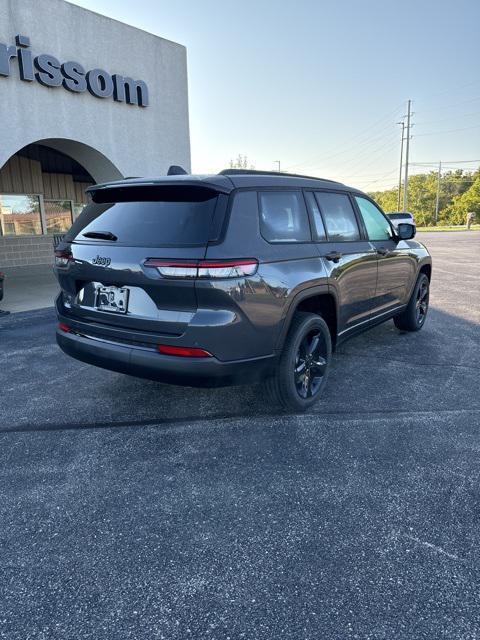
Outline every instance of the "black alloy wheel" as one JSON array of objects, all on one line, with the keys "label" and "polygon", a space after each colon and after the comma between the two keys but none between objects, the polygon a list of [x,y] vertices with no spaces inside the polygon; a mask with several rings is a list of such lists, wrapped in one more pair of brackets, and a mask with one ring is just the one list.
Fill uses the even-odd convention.
[{"label": "black alloy wheel", "polygon": [[398,329],[411,332],[420,330],[424,326],[428,311],[429,305],[429,300],[430,282],[428,276],[424,273],[420,273],[408,304],[406,308],[398,315],[393,318],[395,324]]},{"label": "black alloy wheel", "polygon": [[301,412],[306,410],[320,399],[327,380],[332,350],[330,330],[325,321],[320,315],[306,312],[297,312],[293,319],[280,356],[273,375],[266,380],[266,387],[273,400],[287,411]]},{"label": "black alloy wheel", "polygon": [[315,396],[320,388],[322,380],[327,368],[326,351],[326,346],[321,334],[318,330],[313,329],[308,332],[300,343],[297,352],[294,369],[295,386],[300,397],[306,399]]},{"label": "black alloy wheel", "polygon": [[416,303],[416,310],[417,324],[422,325],[425,321],[428,309],[429,297],[429,286],[428,279],[424,278],[421,282],[417,292]]}]

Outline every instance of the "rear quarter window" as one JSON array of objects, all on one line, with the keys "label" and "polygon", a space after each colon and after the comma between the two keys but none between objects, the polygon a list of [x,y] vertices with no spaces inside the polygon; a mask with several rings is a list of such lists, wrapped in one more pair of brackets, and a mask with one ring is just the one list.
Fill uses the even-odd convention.
[{"label": "rear quarter window", "polygon": [[261,236],[270,243],[299,243],[311,241],[311,236],[309,222],[302,191],[264,191],[258,192],[258,196]]},{"label": "rear quarter window", "polygon": [[356,241],[360,240],[360,232],[354,211],[348,195],[338,193],[317,191],[315,194],[324,219],[329,242],[341,242]]},{"label": "rear quarter window", "polygon": [[193,246],[206,244],[210,236],[219,194],[210,189],[195,187],[159,187],[147,188],[128,187],[116,189],[108,189],[94,193],[92,202],[82,212],[66,235],[66,241],[92,242],[83,235],[90,232],[109,232],[118,238],[115,244],[135,246]]}]

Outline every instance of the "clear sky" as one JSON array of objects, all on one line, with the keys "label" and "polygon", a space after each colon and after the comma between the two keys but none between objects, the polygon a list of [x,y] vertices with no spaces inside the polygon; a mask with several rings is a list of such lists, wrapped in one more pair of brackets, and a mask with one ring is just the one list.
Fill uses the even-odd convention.
[{"label": "clear sky", "polygon": [[[400,126],[396,124],[406,112],[406,99],[413,99],[411,158],[413,163],[434,163],[442,159],[447,166],[472,167],[480,165],[480,0],[222,0],[75,0],[75,3],[185,45],[188,51],[192,168],[194,172],[216,172],[228,166],[231,159],[243,153],[257,169],[277,169],[275,161],[280,160],[282,169],[337,179],[370,191],[391,186],[397,183],[400,146]],[[476,160],[470,164],[457,164],[464,160]]]}]

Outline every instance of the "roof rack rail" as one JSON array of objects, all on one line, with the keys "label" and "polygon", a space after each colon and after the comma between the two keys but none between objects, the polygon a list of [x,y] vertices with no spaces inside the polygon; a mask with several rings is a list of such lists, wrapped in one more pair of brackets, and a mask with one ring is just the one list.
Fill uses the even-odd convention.
[{"label": "roof rack rail", "polygon": [[342,184],[337,181],[329,179],[320,178],[316,176],[311,176],[307,175],[284,172],[261,170],[237,169],[225,169],[221,171],[220,170],[219,175],[264,175],[275,176],[294,177],[329,182],[337,184]]}]

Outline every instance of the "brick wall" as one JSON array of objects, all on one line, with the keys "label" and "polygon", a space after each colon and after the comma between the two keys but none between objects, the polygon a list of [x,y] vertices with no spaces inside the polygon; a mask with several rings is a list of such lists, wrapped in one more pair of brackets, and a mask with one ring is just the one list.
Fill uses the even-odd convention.
[{"label": "brick wall", "polygon": [[16,237],[0,237],[0,269],[3,267],[13,267],[29,265],[52,264],[54,256],[53,249],[53,238],[50,236],[18,236]]}]

